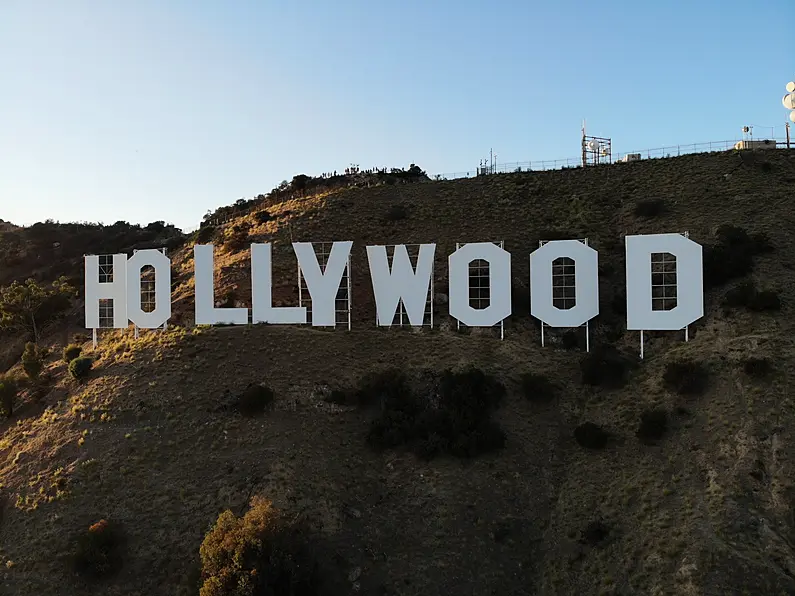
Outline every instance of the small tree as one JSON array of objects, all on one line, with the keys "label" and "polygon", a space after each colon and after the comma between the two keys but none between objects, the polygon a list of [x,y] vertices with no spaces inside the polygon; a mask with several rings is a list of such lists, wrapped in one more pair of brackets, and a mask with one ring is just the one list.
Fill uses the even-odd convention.
[{"label": "small tree", "polygon": [[61,277],[48,288],[38,285],[34,279],[29,279],[23,284],[16,281],[9,286],[0,288],[0,328],[19,333],[28,333],[32,334],[34,342],[38,342],[41,326],[52,320],[68,308],[75,291],[67,282],[65,277]]},{"label": "small tree", "polygon": [[0,408],[7,418],[11,418],[13,411],[13,403],[18,391],[17,385],[13,379],[7,376],[0,376]]},{"label": "small tree", "polygon": [[92,369],[93,363],[92,359],[88,357],[78,357],[70,362],[68,369],[71,376],[78,381],[84,380]]},{"label": "small tree", "polygon": [[23,369],[28,377],[34,382],[39,376],[43,367],[43,363],[41,353],[37,348],[36,344],[32,342],[28,342],[25,347],[22,357],[22,363]]},{"label": "small tree", "polygon": [[63,361],[68,364],[73,360],[79,357],[82,351],[82,347],[77,344],[70,344],[64,348],[63,353]]}]

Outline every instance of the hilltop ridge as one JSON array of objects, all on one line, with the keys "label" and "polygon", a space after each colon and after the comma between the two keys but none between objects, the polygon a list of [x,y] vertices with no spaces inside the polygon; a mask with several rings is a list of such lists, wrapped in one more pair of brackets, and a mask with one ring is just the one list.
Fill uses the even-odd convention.
[{"label": "hilltop ridge", "polygon": [[[19,255],[0,277],[2,287],[31,275],[46,283],[66,274],[80,287],[80,255],[170,245],[174,313],[167,332],[101,331],[97,350],[78,336],[94,367],[83,381],[71,378],[60,352],[82,332],[81,296],[44,337],[46,393],[27,388],[18,355],[8,370],[22,383],[13,418],[0,425],[0,564],[0,586],[13,594],[153,594],[197,594],[196,572],[203,535],[225,508],[240,514],[253,494],[261,494],[292,515],[305,514],[323,523],[321,534],[346,579],[346,592],[364,594],[432,594],[439,593],[573,595],[795,593],[795,440],[792,433],[794,238],[795,150],[752,153],[725,152],[558,171],[500,174],[471,179],[333,188],[270,199],[216,219],[189,236],[163,225],[100,231],[51,224],[34,232],[12,229],[0,234],[0,255]],[[428,375],[475,368],[502,384],[506,394],[491,416],[506,438],[502,447],[469,458],[397,448],[372,449],[369,443],[380,409],[342,396],[360,395],[368,377],[397,367],[418,392],[427,391]],[[298,305],[297,270],[290,242],[352,240],[352,330],[267,325],[202,328],[193,327],[193,244],[214,243],[218,304],[250,306],[250,242],[272,242],[275,305]],[[646,333],[646,359],[637,359],[639,337],[625,329],[623,235],[685,231],[705,248],[705,316],[691,327],[688,342],[677,332]],[[600,254],[600,316],[590,324],[592,355],[584,352],[584,331],[546,330],[546,347],[528,310],[529,255],[542,239],[585,238]],[[512,256],[514,314],[505,323],[504,340],[495,330],[458,330],[445,305],[447,258],[458,242],[501,241]],[[435,329],[377,329],[365,245],[435,243]],[[68,562],[77,533],[105,517],[125,528],[123,565],[99,587],[74,576]],[[229,400],[260,383],[273,391],[272,409],[258,417],[236,416]],[[35,252],[54,242],[69,253],[38,265]]]}]

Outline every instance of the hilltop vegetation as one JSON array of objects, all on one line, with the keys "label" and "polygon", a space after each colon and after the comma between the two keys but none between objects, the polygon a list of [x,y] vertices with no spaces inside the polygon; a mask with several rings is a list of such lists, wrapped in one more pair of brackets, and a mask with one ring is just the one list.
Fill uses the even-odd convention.
[{"label": "hilltop vegetation", "polygon": [[[44,289],[64,275],[78,292],[33,347],[23,347],[0,381],[0,404],[13,403],[12,417],[0,426],[0,585],[13,594],[198,594],[212,596],[301,593],[306,594],[510,594],[577,595],[795,593],[795,447],[791,432],[794,341],[792,320],[795,151],[776,150],[750,158],[731,152],[559,171],[504,174],[454,181],[431,181],[417,174],[416,183],[297,187],[219,216],[189,238],[168,227],[69,228],[52,224],[36,244],[28,229],[6,229],[0,237],[0,251],[25,255],[1,278],[4,288],[32,277]],[[275,305],[297,305],[298,289],[291,241],[352,240],[352,331],[270,326],[193,327],[193,243],[215,243],[217,303],[250,306],[249,242],[273,243]],[[685,231],[705,248],[706,315],[687,332],[646,332],[644,361],[638,358],[639,336],[625,330],[623,235]],[[157,246],[172,239],[174,315],[167,332],[103,331],[95,351],[80,324],[81,254]],[[543,349],[538,325],[528,314],[528,256],[541,239],[584,238],[600,252],[600,314],[589,326],[591,352],[585,353],[585,330],[545,330]],[[502,241],[513,257],[514,314],[500,331],[459,329],[446,311],[447,259],[457,242]],[[436,242],[434,330],[377,329],[365,245]],[[46,236],[66,247],[73,232],[78,238],[68,257],[38,266],[34,246],[44,249]]]}]

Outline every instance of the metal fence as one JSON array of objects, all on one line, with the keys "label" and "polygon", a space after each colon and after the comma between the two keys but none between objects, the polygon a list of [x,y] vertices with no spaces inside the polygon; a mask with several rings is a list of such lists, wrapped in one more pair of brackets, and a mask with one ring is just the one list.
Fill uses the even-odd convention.
[{"label": "metal fence", "polygon": [[[642,160],[648,159],[674,157],[689,154],[716,152],[732,150],[737,143],[744,139],[729,140],[677,145],[648,149],[629,151],[622,153],[614,153],[612,163],[621,162],[627,154],[639,154]],[[494,168],[494,173],[508,173],[526,171],[544,171],[578,167],[582,166],[582,157],[551,160],[539,160],[498,164]],[[438,174],[432,178],[438,180],[450,180],[477,176],[477,167],[465,172]],[[775,140],[779,148],[786,147],[786,139],[767,137],[771,140]]]}]

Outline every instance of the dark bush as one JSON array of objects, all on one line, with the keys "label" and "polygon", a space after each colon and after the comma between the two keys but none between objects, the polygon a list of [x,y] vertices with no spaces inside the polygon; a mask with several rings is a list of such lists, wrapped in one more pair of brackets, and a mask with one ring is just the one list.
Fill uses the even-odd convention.
[{"label": "dark bush", "polygon": [[573,350],[579,347],[579,338],[575,330],[568,330],[563,333],[561,340],[562,345],[565,350]]},{"label": "dark bush", "polygon": [[663,214],[666,210],[666,205],[664,200],[660,199],[648,199],[646,200],[642,200],[636,203],[634,211],[635,216],[651,218]]},{"label": "dark bush", "polygon": [[627,359],[612,347],[604,347],[594,350],[585,356],[580,363],[582,382],[587,385],[600,386],[611,389],[620,388],[626,384],[629,367],[629,363]]},{"label": "dark bush", "polygon": [[571,231],[551,228],[549,229],[545,229],[540,232],[537,239],[533,243],[537,245],[539,241],[546,241],[569,240],[581,238],[581,234]]},{"label": "dark bush", "polygon": [[248,417],[255,416],[262,413],[273,404],[274,398],[274,393],[269,387],[258,384],[250,384],[242,393],[238,398],[236,403],[238,411],[243,415]]},{"label": "dark bush", "polygon": [[122,533],[115,525],[103,519],[92,525],[77,537],[75,551],[73,557],[73,563],[75,570],[79,575],[92,578],[100,578],[110,576],[119,570],[122,564],[122,557],[121,550],[123,543]]},{"label": "dark bush", "polygon": [[610,532],[610,528],[604,522],[597,520],[588,524],[581,534],[580,543],[592,546],[596,546],[604,541],[608,536]]},{"label": "dark bush", "polygon": [[726,292],[723,302],[724,306],[733,308],[746,307],[753,301],[756,294],[756,289],[753,281],[745,281]]},{"label": "dark bush", "polygon": [[704,282],[706,287],[717,287],[723,285],[732,280],[746,276],[752,272],[754,264],[754,257],[772,252],[773,247],[766,235],[762,233],[758,233],[750,235],[743,229],[735,226],[722,226],[715,232],[718,241],[715,245],[703,247],[703,258]]},{"label": "dark bush", "polygon": [[340,405],[344,405],[348,404],[350,400],[350,396],[349,392],[339,389],[331,389],[325,399],[329,403]]},{"label": "dark bush", "polygon": [[11,418],[13,414],[13,404],[18,392],[18,387],[16,382],[10,376],[0,376],[0,409],[7,418]]},{"label": "dark bush", "polygon": [[323,555],[318,538],[304,518],[291,519],[273,507],[270,501],[255,497],[248,512],[241,519],[228,510],[219,516],[213,528],[205,537],[200,547],[201,567],[201,587],[198,596],[252,596],[261,595],[284,596],[329,596],[344,593],[339,576]]},{"label": "dark bush", "polygon": [[491,414],[499,405],[506,389],[496,379],[475,368],[459,373],[446,372],[434,379],[433,386],[426,394],[414,391],[404,376],[394,371],[366,380],[360,393],[365,397],[360,399],[378,400],[381,405],[380,415],[373,423],[368,434],[368,443],[377,448],[393,448],[403,445],[411,446],[418,456],[429,459],[442,453],[465,459],[502,448],[505,443],[505,434],[490,418]]},{"label": "dark bush", "polygon": [[273,217],[268,210],[262,210],[255,213],[255,220],[260,224],[262,224],[272,220]]},{"label": "dark bush", "polygon": [[653,442],[662,439],[667,430],[668,420],[668,415],[666,411],[661,409],[655,409],[646,411],[642,413],[639,427],[636,432],[637,438],[644,442]]},{"label": "dark bush", "polygon": [[577,426],[574,432],[574,436],[577,443],[584,448],[593,449],[601,449],[605,447],[610,437],[609,433],[605,431],[599,426],[591,422],[586,422]]},{"label": "dark bush", "polygon": [[749,376],[756,378],[764,378],[771,372],[772,368],[770,361],[766,358],[750,357],[743,361],[743,371]]},{"label": "dark bush", "polygon": [[224,243],[227,248],[231,251],[239,251],[245,249],[249,242],[249,234],[250,224],[246,223],[241,223],[233,226],[231,233],[226,236]]},{"label": "dark bush", "polygon": [[22,367],[27,376],[32,380],[36,380],[41,372],[43,365],[41,354],[36,345],[32,342],[28,342],[22,355]]},{"label": "dark bush", "polygon": [[386,213],[385,218],[388,221],[398,221],[403,220],[408,218],[408,212],[405,206],[400,204],[397,204],[390,207]]},{"label": "dark bush", "polygon": [[622,293],[616,293],[611,299],[610,303],[611,309],[614,314],[623,316],[627,314],[626,294]]},{"label": "dark bush", "polygon": [[358,404],[364,406],[378,405],[381,409],[386,407],[388,402],[411,401],[413,398],[406,375],[398,369],[388,369],[383,371],[378,371],[367,374],[361,381],[358,389],[355,393],[355,399]]},{"label": "dark bush", "polygon": [[755,312],[772,311],[778,311],[781,307],[781,302],[777,291],[773,290],[766,290],[758,291],[753,281],[745,281],[727,292],[724,298],[724,305],[729,307],[736,308],[743,307]]},{"label": "dark bush", "polygon": [[757,291],[752,301],[748,306],[750,310],[758,312],[769,311],[778,311],[781,307],[781,301],[778,292],[772,289]]},{"label": "dark bush", "polygon": [[196,235],[196,244],[205,244],[210,242],[214,237],[216,232],[216,228],[210,225],[206,225],[201,227],[198,231]]},{"label": "dark bush", "polygon": [[77,380],[82,380],[87,377],[93,366],[93,360],[88,357],[80,357],[71,361],[68,367],[70,375]]},{"label": "dark bush", "polygon": [[63,349],[62,358],[64,362],[69,363],[79,357],[82,351],[82,347],[77,344],[70,344]]},{"label": "dark bush", "polygon": [[683,360],[668,363],[665,371],[663,375],[663,380],[665,387],[671,391],[681,395],[701,395],[706,391],[709,380],[709,375],[707,369],[700,363],[689,360]]},{"label": "dark bush", "polygon": [[511,290],[512,298],[512,316],[516,317],[527,316],[530,311],[530,292],[528,288],[520,283],[515,282],[512,286]]},{"label": "dark bush", "polygon": [[521,381],[522,391],[526,399],[533,402],[545,402],[554,398],[557,392],[556,388],[545,375],[532,373],[522,374]]},{"label": "dark bush", "polygon": [[753,258],[751,254],[735,248],[719,245],[703,247],[703,281],[706,288],[718,287],[725,284],[734,279],[745,276],[751,273],[753,269]]}]

